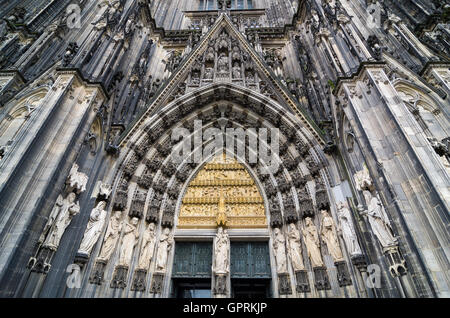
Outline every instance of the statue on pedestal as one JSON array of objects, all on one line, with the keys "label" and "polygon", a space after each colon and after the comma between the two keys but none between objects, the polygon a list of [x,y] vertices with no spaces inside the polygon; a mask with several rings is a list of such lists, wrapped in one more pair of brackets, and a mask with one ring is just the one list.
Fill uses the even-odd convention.
[{"label": "statue on pedestal", "polygon": [[285,240],[285,238],[283,234],[280,230],[279,228],[275,228],[274,231],[274,237],[273,246],[275,254],[276,261],[277,267],[277,273],[287,273],[286,251]]},{"label": "statue on pedestal", "polygon": [[137,240],[139,236],[138,228],[139,218],[133,217],[130,222],[125,224],[124,233],[123,240],[122,238],[122,243],[119,254],[119,265],[124,266],[129,266],[131,261],[134,248],[137,243]]},{"label": "statue on pedestal", "polygon": [[230,264],[228,254],[229,256],[229,237],[226,230],[223,229],[223,227],[219,227],[216,236],[214,255],[215,255],[215,265],[213,270],[215,274],[227,274],[229,271],[229,266]]},{"label": "statue on pedestal", "polygon": [[43,246],[48,248],[52,250],[56,250],[65,231],[74,216],[80,212],[80,207],[76,199],[76,193],[70,192],[66,199],[62,199],[62,196],[59,196],[53,210],[41,236],[40,242],[43,242]]},{"label": "statue on pedestal", "polygon": [[155,223],[150,223],[144,233],[143,236],[142,244],[138,263],[138,268],[147,270],[149,268],[151,260],[152,260],[155,247],[156,239],[155,241],[156,235],[155,230],[156,226]]},{"label": "statue on pedestal", "polygon": [[338,217],[340,224],[340,230],[342,231],[342,235],[346,245],[348,252],[351,256],[358,255],[362,255],[362,252],[358,242],[356,234],[352,220],[350,210],[346,202],[337,202],[337,210]]},{"label": "statue on pedestal", "polygon": [[100,260],[107,261],[109,260],[113,252],[120,235],[122,229],[122,225],[121,218],[122,214],[121,211],[115,211],[114,214],[110,220],[104,239],[104,241],[99,257]]},{"label": "statue on pedestal", "polygon": [[172,236],[170,232],[170,228],[165,228],[159,240],[157,256],[156,261],[156,272],[162,273],[166,271],[168,255],[173,245],[174,241]]},{"label": "statue on pedestal", "polygon": [[308,251],[308,255],[311,261],[312,267],[322,267],[324,266],[321,255],[320,248],[320,242],[316,227],[309,216],[308,218],[307,216],[305,228],[303,232],[304,241]]},{"label": "statue on pedestal", "polygon": [[321,233],[322,240],[324,241],[328,248],[329,253],[333,258],[335,262],[342,261],[343,257],[341,249],[339,243],[333,219],[330,215],[326,210],[322,210],[321,213],[322,216]]},{"label": "statue on pedestal", "polygon": [[81,244],[79,248],[78,253],[83,254],[90,256],[93,247],[96,243],[101,233],[107,213],[105,209],[106,205],[106,201],[100,201],[97,205],[92,211],[90,215],[89,221],[82,240]]},{"label": "statue on pedestal", "polygon": [[391,229],[390,222],[380,201],[376,196],[372,195],[370,191],[365,190],[363,192],[366,202],[367,206],[367,213],[368,217],[372,230],[378,239],[381,245],[385,247],[393,246],[397,244],[397,240],[394,236]]},{"label": "statue on pedestal", "polygon": [[300,233],[295,224],[291,223],[289,226],[288,240],[289,244],[288,245],[290,258],[291,258],[292,265],[295,272],[305,269],[303,261],[302,252],[302,250],[300,238]]}]

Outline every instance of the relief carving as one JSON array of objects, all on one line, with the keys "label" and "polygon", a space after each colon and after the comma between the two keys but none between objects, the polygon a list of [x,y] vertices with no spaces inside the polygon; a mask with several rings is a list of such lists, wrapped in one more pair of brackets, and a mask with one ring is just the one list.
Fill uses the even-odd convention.
[{"label": "relief carving", "polygon": [[320,248],[320,242],[316,227],[309,216],[305,220],[305,227],[303,230],[303,236],[304,240],[311,263],[313,268],[317,267],[321,267],[324,265],[322,259]]}]

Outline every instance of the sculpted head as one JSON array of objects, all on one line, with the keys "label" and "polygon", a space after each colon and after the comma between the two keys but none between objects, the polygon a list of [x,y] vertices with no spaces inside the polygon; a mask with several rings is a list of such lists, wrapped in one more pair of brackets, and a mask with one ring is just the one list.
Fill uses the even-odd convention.
[{"label": "sculpted head", "polygon": [[120,211],[115,211],[114,213],[114,217],[117,221],[118,220],[121,218],[122,214],[122,212]]},{"label": "sculpted head", "polygon": [[312,220],[310,217],[308,217],[305,219],[306,225],[306,226],[310,226],[313,225]]},{"label": "sculpted head", "polygon": [[151,223],[148,225],[148,229],[151,231],[154,231],[156,227],[155,223],[151,222],[153,223]]},{"label": "sculpted head", "polygon": [[74,203],[76,198],[76,194],[73,192],[71,192],[68,196],[67,198],[70,203]]},{"label": "sculpted head", "polygon": [[132,226],[133,225],[137,225],[139,221],[139,219],[135,217],[133,217],[131,221]]},{"label": "sculpted head", "polygon": [[171,234],[170,233],[170,228],[166,227],[164,230],[164,234],[167,235]]},{"label": "sculpted head", "polygon": [[101,201],[101,203],[100,201],[97,207],[99,210],[103,210],[106,206],[106,202],[105,201]]}]

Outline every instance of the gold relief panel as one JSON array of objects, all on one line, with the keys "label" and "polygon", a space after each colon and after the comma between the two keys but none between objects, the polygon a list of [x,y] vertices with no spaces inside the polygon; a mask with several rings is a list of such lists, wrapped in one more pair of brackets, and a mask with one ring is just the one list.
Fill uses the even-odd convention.
[{"label": "gold relief panel", "polygon": [[260,194],[256,186],[257,185],[245,186],[194,186],[190,185],[192,186],[188,188],[185,195],[185,199],[202,198],[216,198],[218,201],[220,189],[222,190],[225,196],[229,199],[227,200],[238,197],[242,197],[261,198]]},{"label": "gold relief panel", "polygon": [[178,220],[178,228],[215,228],[220,224],[224,225],[230,228],[266,228],[267,226],[263,199],[254,181],[244,166],[235,160],[224,155],[220,155],[213,159],[203,167],[189,185],[182,202],[183,202]]}]

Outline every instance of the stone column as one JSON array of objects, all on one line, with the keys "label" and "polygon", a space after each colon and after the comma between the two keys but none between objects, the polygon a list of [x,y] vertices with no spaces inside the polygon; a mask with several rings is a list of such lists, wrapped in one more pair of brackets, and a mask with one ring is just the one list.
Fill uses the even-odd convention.
[{"label": "stone column", "polygon": [[[443,218],[448,208],[447,183],[436,169],[440,165],[432,147],[420,131],[417,123],[390,82],[381,65],[371,65],[361,71],[358,77],[352,80],[345,80],[337,85],[344,112],[349,120],[370,173],[373,178],[375,187],[391,221],[394,232],[400,237],[401,242],[416,264],[425,264],[421,271],[428,271],[428,275],[432,275],[433,270],[443,274],[446,261],[441,260],[433,251],[446,240],[444,223],[435,221]],[[431,286],[429,281],[419,270],[415,274],[425,288],[420,288],[422,295],[433,295],[433,290],[446,290],[443,286]],[[439,280],[430,283],[440,285]],[[437,241],[429,238],[436,237]]]},{"label": "stone column", "polygon": [[[48,187],[58,185],[63,188],[65,180],[85,137],[81,132],[91,126],[104,99],[105,95],[100,86],[86,83],[76,71],[57,71],[57,78],[52,87],[42,101],[43,106],[38,109],[28,127],[27,134],[23,135],[12,151],[10,158],[2,164],[0,175],[0,200],[3,212],[0,218],[0,226],[4,229],[7,239],[0,251],[0,273],[7,273],[3,269],[9,266],[17,250],[11,246],[18,246],[27,229],[34,228],[29,238],[26,249],[33,250],[48,217],[56,198],[59,193],[55,190],[49,198],[46,193]],[[5,287],[8,281],[14,281],[14,275],[1,278]],[[31,255],[22,255],[21,265],[25,264]],[[21,215],[20,221],[15,217]],[[12,187],[11,184],[21,185]],[[11,224],[7,228],[4,224]]]}]

